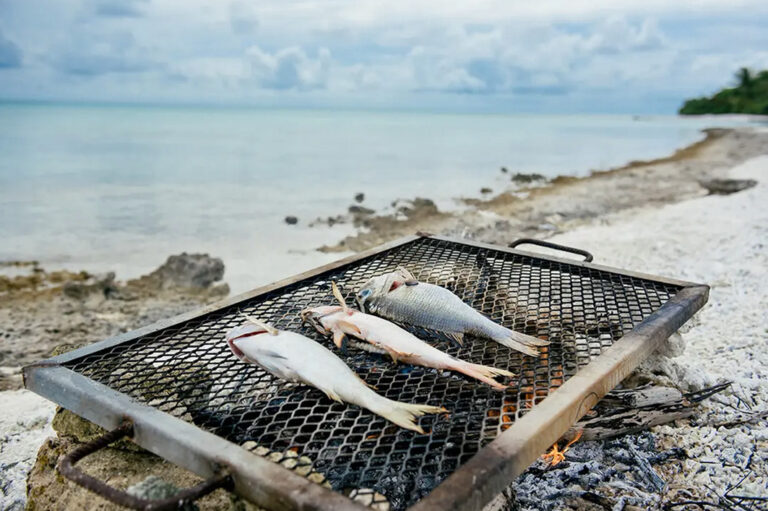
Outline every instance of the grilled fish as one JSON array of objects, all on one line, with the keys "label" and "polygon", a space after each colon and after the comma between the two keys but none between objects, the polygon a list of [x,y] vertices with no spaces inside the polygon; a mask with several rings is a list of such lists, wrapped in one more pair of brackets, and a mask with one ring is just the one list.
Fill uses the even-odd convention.
[{"label": "grilled fish", "polygon": [[427,405],[407,404],[391,400],[376,393],[334,353],[316,342],[300,334],[288,331],[282,331],[250,317],[248,322],[233,329],[227,334],[226,339],[230,349],[242,361],[255,364],[279,378],[292,382],[300,382],[317,388],[325,393],[332,400],[354,404],[366,409],[404,428],[424,434],[423,430],[416,422],[416,418],[425,414],[434,414],[448,411],[441,407]]},{"label": "grilled fish", "polygon": [[361,309],[394,321],[442,332],[462,345],[464,334],[490,339],[530,356],[538,356],[538,346],[546,346],[550,343],[528,335],[513,331],[494,322],[464,302],[449,290],[439,286],[417,281],[409,271],[400,267],[398,270],[372,278],[364,284],[355,297]]},{"label": "grilled fish", "polygon": [[511,372],[497,368],[475,364],[456,358],[428,344],[391,322],[347,307],[334,282],[334,294],[342,304],[341,306],[323,306],[306,309],[301,313],[302,319],[324,335],[332,334],[334,344],[341,349],[347,335],[366,341],[374,346],[375,351],[389,354],[395,362],[400,361],[415,365],[456,371],[477,379],[499,390],[503,390],[507,387],[494,380],[494,376],[515,376]]}]

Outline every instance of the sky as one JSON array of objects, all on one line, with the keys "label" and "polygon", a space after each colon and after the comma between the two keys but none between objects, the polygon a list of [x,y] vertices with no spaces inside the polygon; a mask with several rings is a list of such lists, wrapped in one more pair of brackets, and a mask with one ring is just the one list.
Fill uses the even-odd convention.
[{"label": "sky", "polygon": [[739,66],[768,70],[768,0],[567,0],[477,0],[461,2],[438,0],[0,0],[0,99],[89,102],[249,105],[273,107],[311,107],[502,112],[586,113],[674,113],[684,98],[708,94],[729,83]]}]

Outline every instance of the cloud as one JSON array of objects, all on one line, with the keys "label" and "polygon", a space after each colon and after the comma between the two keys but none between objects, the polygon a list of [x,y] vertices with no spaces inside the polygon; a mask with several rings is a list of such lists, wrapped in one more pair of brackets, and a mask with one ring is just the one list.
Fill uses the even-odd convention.
[{"label": "cloud", "polygon": [[124,18],[136,18],[144,16],[144,8],[149,0],[89,0],[86,5],[87,10],[97,16],[105,17]]},{"label": "cloud", "polygon": [[584,40],[585,49],[597,52],[612,54],[635,51],[646,51],[658,49],[664,46],[666,38],[660,30],[655,20],[651,19],[645,19],[640,26],[633,26],[624,18],[620,16],[612,16],[599,25],[592,35]]},{"label": "cloud", "polygon": [[[597,76],[620,79],[624,60],[635,61],[640,53],[656,53],[665,51],[666,38],[652,18],[632,23],[618,15],[596,24],[572,26],[560,26],[548,24],[520,24],[514,23],[453,25],[430,31],[430,38],[409,52],[403,64],[410,68],[411,83],[401,84],[412,91],[482,94],[563,95],[583,84],[597,85]],[[398,35],[409,33],[407,29],[399,26],[396,31]],[[384,38],[391,42],[398,38],[385,33]]]},{"label": "cloud", "polygon": [[5,37],[1,29],[0,30],[0,69],[7,68],[16,68],[21,67],[22,61],[22,53],[19,47],[12,41]]},{"label": "cloud", "polygon": [[94,76],[112,73],[137,73],[154,69],[158,66],[148,49],[139,46],[131,32],[122,31],[105,34],[81,33],[74,35],[70,40],[54,53],[51,59],[56,69],[67,74],[85,76]]},{"label": "cloud", "polygon": [[175,79],[191,82],[199,82],[218,83],[230,86],[236,86],[247,81],[250,76],[250,69],[246,61],[242,58],[225,58],[196,58],[170,64],[167,68],[168,75]]},{"label": "cloud", "polygon": [[242,0],[233,0],[229,6],[229,15],[231,28],[235,34],[242,35],[246,35],[253,34],[259,26],[259,20],[253,3]]},{"label": "cloud", "polygon": [[728,82],[732,71],[742,65],[764,66],[768,44],[768,4],[763,0],[738,0],[738,6],[715,0],[592,0],[517,2],[506,0],[478,0],[474,2],[347,0],[305,0],[289,2],[282,0],[77,0],[75,9],[68,0],[0,1],[0,19],[5,27],[13,27],[12,39],[0,34],[0,67],[24,66],[0,79],[0,97],[42,94],[63,98],[98,96],[119,99],[127,97],[176,98],[183,89],[186,101],[214,102],[269,101],[303,104],[364,104],[368,100],[406,104],[479,105],[549,104],[568,107],[574,97],[589,97],[599,109],[607,96],[631,111],[651,100],[705,94]]},{"label": "cloud", "polygon": [[282,49],[274,53],[266,52],[257,46],[251,46],[245,54],[254,80],[263,88],[281,90],[308,90],[326,87],[331,65],[331,52],[325,48],[320,48],[315,58],[309,58],[302,48],[295,46]]}]

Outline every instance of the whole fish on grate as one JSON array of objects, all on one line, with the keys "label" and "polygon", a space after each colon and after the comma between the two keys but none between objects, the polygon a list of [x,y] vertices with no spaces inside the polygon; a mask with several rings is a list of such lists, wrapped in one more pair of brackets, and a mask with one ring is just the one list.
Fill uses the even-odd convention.
[{"label": "whole fish on grate", "polygon": [[418,281],[409,271],[399,267],[396,271],[372,278],[365,283],[357,293],[356,298],[361,309],[391,320],[441,332],[462,344],[464,335],[468,334],[493,340],[503,345],[531,356],[538,356],[539,352],[537,347],[546,346],[549,342],[511,330],[494,322],[464,302],[449,290],[439,286]]},{"label": "whole fish on grate", "polygon": [[305,309],[301,314],[303,320],[311,325],[322,334],[333,334],[333,340],[337,347],[341,348],[347,335],[366,341],[373,346],[357,345],[362,349],[389,354],[395,362],[401,361],[415,365],[457,371],[484,382],[498,390],[503,390],[508,387],[494,380],[496,376],[515,376],[510,371],[468,362],[452,356],[428,344],[392,322],[347,307],[334,281],[332,290],[342,306],[322,306]]},{"label": "whole fish on grate", "polygon": [[416,422],[416,418],[423,415],[446,412],[446,408],[428,405],[409,404],[391,400],[376,393],[334,353],[316,342],[298,333],[280,330],[250,317],[249,322],[233,329],[227,334],[226,339],[231,351],[243,361],[255,364],[277,377],[292,382],[301,382],[315,387],[324,392],[329,398],[339,402],[355,404],[383,417],[404,428],[424,434],[423,430]]}]

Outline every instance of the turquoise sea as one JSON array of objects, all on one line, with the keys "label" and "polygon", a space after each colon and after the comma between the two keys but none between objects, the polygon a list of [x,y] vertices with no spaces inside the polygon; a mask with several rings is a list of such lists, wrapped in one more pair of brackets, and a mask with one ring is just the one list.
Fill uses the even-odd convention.
[{"label": "turquoise sea", "polygon": [[[357,192],[366,193],[364,205],[381,211],[397,198],[429,197],[443,208],[455,207],[454,198],[479,196],[481,186],[500,190],[510,182],[499,170],[503,165],[513,172],[538,172],[548,176],[587,174],[590,170],[611,168],[633,160],[660,157],[703,137],[701,128],[747,124],[740,118],[680,118],[675,116],[535,115],[478,115],[438,113],[66,105],[48,104],[0,104],[0,260],[38,260],[46,268],[98,271],[116,270],[119,278],[131,278],[153,269],[173,252],[207,252],[225,259],[228,283],[239,292],[338,257],[320,254],[312,249],[348,234],[349,227],[308,228],[311,219],[345,212]],[[286,215],[297,215],[300,224],[288,227],[283,220]]]}]

